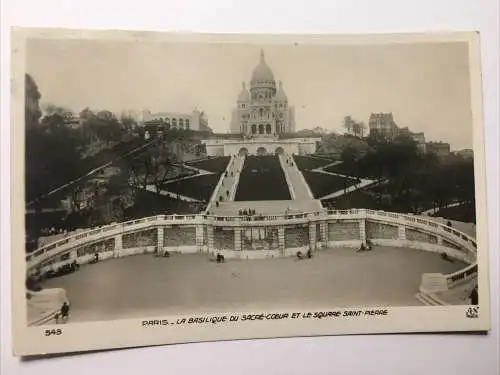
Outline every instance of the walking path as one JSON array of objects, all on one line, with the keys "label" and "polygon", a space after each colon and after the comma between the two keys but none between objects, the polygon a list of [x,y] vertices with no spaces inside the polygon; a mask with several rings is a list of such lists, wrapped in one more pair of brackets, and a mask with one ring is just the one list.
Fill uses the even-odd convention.
[{"label": "walking path", "polygon": [[[219,199],[220,196],[222,196],[224,201],[233,201],[235,196],[240,174],[245,160],[245,156],[233,156],[229,162],[227,167],[225,171],[222,175],[211,197],[209,204],[207,205],[206,212],[211,212],[216,209],[216,203]],[[229,192],[229,197],[227,193],[227,192]]]},{"label": "walking path", "polygon": [[190,202],[200,202],[200,200],[190,197],[186,196],[166,190],[163,189],[157,190],[156,186],[152,184],[150,184],[146,186],[146,190],[153,193],[165,196],[176,199],[179,199]]},{"label": "walking path", "polygon": [[279,155],[279,159],[281,164],[282,169],[287,177],[287,181],[289,185],[290,190],[293,191],[294,199],[299,200],[315,199],[311,191],[302,174],[295,163],[292,158],[286,155]]},{"label": "walking path", "polygon": [[337,161],[330,163],[326,165],[316,168],[311,171],[316,172],[322,172],[325,171],[323,170],[332,166],[338,165],[342,163],[342,161]]},{"label": "walking path", "polygon": [[[372,184],[377,182],[376,180],[364,179],[360,179],[360,183],[349,186],[347,189],[343,189],[332,193],[322,197],[321,199],[329,199],[341,196],[348,193],[364,188]],[[336,176],[353,180],[356,180],[356,177],[327,171],[325,169],[332,166],[338,165],[342,163],[341,161],[337,161],[327,165],[313,169],[313,172],[321,173],[329,175]]]},{"label": "walking path", "polygon": [[425,215],[432,215],[436,213],[440,210],[444,208],[448,208],[455,207],[459,206],[463,204],[463,202],[456,202],[444,206],[442,207],[433,208],[425,211],[420,214]]}]

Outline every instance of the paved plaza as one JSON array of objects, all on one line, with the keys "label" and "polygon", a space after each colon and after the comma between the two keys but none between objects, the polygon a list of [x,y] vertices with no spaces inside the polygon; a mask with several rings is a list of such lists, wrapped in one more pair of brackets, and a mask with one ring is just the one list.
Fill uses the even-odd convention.
[{"label": "paved plaza", "polygon": [[406,248],[376,247],[373,252],[358,253],[354,250],[341,248],[319,251],[313,259],[300,261],[293,258],[283,258],[259,260],[231,260],[223,264],[210,262],[207,254],[181,254],[166,258],[156,258],[151,255],[140,255],[106,261],[93,265],[84,266],[76,273],[44,282],[44,288],[64,288],[72,306],[71,321],[76,322],[131,318],[173,314],[231,311],[249,311],[263,309],[317,309],[329,307],[378,306],[417,306],[422,304],[414,297],[419,287],[422,274],[428,272],[450,273],[463,268],[464,264],[458,261],[451,263],[441,259],[438,254]]}]

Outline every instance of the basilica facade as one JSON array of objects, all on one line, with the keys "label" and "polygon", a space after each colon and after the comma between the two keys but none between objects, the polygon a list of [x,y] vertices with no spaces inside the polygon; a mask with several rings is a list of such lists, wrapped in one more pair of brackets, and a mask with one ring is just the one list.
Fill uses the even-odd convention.
[{"label": "basilica facade", "polygon": [[231,133],[239,133],[246,137],[277,137],[282,133],[291,133],[295,131],[294,107],[289,106],[288,100],[281,81],[277,84],[272,71],[267,64],[265,59],[264,52],[261,50],[260,61],[253,72],[250,83],[250,88],[243,82],[241,91],[237,99],[237,107],[233,109],[230,127]]}]

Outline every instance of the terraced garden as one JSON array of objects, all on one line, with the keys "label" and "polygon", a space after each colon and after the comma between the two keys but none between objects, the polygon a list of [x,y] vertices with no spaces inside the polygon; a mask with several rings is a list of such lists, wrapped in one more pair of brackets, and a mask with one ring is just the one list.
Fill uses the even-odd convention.
[{"label": "terraced garden", "polygon": [[290,200],[291,197],[284,173],[281,167],[278,157],[274,155],[268,155],[264,156],[250,156],[246,158],[243,168],[241,172],[238,187],[234,201],[251,201],[274,200]]},{"label": "terraced garden", "polygon": [[220,178],[221,174],[209,174],[195,177],[173,182],[161,185],[161,189],[167,190],[174,193],[186,196],[196,199],[204,201],[208,201],[210,198]]},{"label": "terraced garden", "polygon": [[330,164],[334,161],[332,160],[323,159],[308,157],[310,156],[304,156],[294,155],[293,158],[297,166],[301,171],[315,169]]},{"label": "terraced garden", "polygon": [[356,180],[349,178],[334,175],[330,175],[318,172],[314,172],[306,170],[302,171],[302,172],[306,181],[310,188],[315,198],[317,199],[340,190],[345,189],[355,184]]},{"label": "terraced garden", "polygon": [[197,161],[191,161],[184,164],[191,166],[211,172],[218,173],[223,173],[225,170],[230,160],[230,156],[221,156],[223,157],[218,157],[205,159]]}]

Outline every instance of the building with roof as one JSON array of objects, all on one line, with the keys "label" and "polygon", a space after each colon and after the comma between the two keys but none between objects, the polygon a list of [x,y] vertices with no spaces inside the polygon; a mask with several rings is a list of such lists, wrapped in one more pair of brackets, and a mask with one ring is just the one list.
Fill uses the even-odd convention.
[{"label": "building with roof", "polygon": [[260,61],[252,73],[250,84],[250,88],[248,90],[245,82],[242,83],[242,88],[237,100],[237,105],[232,112],[232,117],[230,125],[230,132],[241,134],[245,136],[272,137],[278,136],[281,133],[291,133],[295,131],[295,125],[294,108],[289,105],[287,96],[285,92],[281,80],[277,83],[273,73],[266,61],[263,50],[261,50]]},{"label": "building with roof", "polygon": [[368,124],[369,126],[371,136],[377,136],[383,138],[387,140],[392,140],[397,137],[399,133],[399,129],[397,125],[394,120],[392,113],[372,113],[369,118]]},{"label": "building with roof", "polygon": [[152,124],[161,124],[165,130],[177,129],[178,130],[191,130],[198,131],[208,127],[208,122],[201,111],[195,109],[191,113],[169,112],[164,112],[152,113],[148,110],[143,111],[140,121],[139,121],[141,125]]},{"label": "building with roof", "polygon": [[445,157],[449,155],[451,151],[450,150],[450,144],[445,142],[428,142],[426,145],[427,152],[436,154],[439,157]]}]

